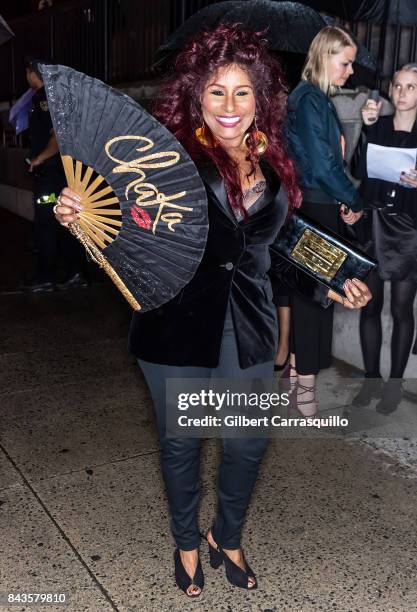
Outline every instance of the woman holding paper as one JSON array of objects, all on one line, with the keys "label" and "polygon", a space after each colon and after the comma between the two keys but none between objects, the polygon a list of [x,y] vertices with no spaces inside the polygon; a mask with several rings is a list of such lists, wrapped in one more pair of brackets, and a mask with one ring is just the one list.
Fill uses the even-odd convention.
[{"label": "woman holding paper", "polygon": [[[390,87],[390,97],[395,110],[395,115],[379,117],[380,107],[375,101],[369,100],[362,111],[364,125],[362,139],[353,161],[353,173],[362,180],[360,192],[370,210],[361,223],[360,232],[364,245],[377,260],[379,265],[378,269],[368,280],[374,298],[361,313],[360,333],[366,378],[374,379],[365,385],[354,401],[356,405],[367,405],[373,397],[382,397],[376,408],[378,412],[387,414],[395,410],[401,400],[402,378],[409,358],[414,332],[413,304],[417,288],[417,190],[417,178],[415,170],[417,141],[417,64],[407,64],[393,75]],[[389,379],[384,386],[380,371],[380,354],[382,342],[381,314],[384,301],[384,281],[391,281],[391,311],[393,319],[393,329],[391,341],[391,367]]]}]

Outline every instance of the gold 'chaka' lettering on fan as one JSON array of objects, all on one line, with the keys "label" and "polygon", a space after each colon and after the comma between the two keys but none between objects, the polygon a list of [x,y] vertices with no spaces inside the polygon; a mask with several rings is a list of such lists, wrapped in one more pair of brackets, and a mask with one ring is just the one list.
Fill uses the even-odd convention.
[{"label": "gold 'chaka' lettering on fan", "polygon": [[[128,201],[131,189],[137,196],[135,201],[136,211],[132,210],[132,216],[138,224],[145,229],[150,229],[151,220],[149,215],[142,209],[158,205],[158,210],[152,225],[152,231],[154,235],[159,221],[167,223],[169,231],[175,231],[174,225],[181,222],[183,218],[183,211],[191,212],[193,208],[173,203],[173,201],[182,198],[186,195],[186,190],[174,194],[168,195],[159,191],[155,185],[146,181],[146,174],[144,169],[150,169],[165,168],[176,164],[180,158],[179,152],[171,151],[151,153],[137,158],[130,161],[120,160],[110,150],[115,144],[126,140],[136,140],[144,144],[136,148],[136,152],[143,153],[153,148],[154,142],[145,136],[127,135],[110,139],[105,146],[105,151],[109,158],[119,165],[112,169],[114,173],[128,172],[137,174],[138,178],[128,183],[125,192],[125,196]],[[172,210],[164,213],[165,208]]]}]

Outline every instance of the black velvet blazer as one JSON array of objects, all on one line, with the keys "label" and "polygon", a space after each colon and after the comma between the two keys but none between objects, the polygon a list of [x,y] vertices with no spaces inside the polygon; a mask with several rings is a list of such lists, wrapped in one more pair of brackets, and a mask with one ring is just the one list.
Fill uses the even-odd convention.
[{"label": "black velvet blazer", "polygon": [[262,196],[263,201],[256,204],[256,211],[246,219],[237,221],[230,207],[224,183],[217,169],[210,162],[200,167],[199,171],[207,190],[209,219],[209,230],[205,253],[194,277],[175,298],[154,311],[134,313],[129,336],[129,349],[139,358],[154,363],[181,366],[196,366],[213,368],[218,365],[222,337],[227,308],[230,303],[241,367],[245,368],[274,359],[277,343],[277,331],[276,308],[272,301],[272,288],[267,272],[272,268],[273,272],[306,295],[326,306],[330,302],[326,299],[327,289],[285,262],[273,249],[273,243],[287,215],[286,200],[279,196],[280,180],[271,167],[263,160],[261,168],[266,181],[266,189]]}]

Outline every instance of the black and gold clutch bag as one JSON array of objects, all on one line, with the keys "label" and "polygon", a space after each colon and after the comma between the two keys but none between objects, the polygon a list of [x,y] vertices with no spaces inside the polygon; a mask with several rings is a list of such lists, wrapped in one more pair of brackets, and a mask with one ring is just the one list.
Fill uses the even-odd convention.
[{"label": "black and gold clutch bag", "polygon": [[329,230],[312,221],[305,215],[298,213],[293,215],[282,229],[274,245],[274,249],[278,251],[282,257],[339,294],[344,296],[343,285],[347,279],[357,278],[363,281],[372,269],[376,267],[377,263],[358,249]]}]

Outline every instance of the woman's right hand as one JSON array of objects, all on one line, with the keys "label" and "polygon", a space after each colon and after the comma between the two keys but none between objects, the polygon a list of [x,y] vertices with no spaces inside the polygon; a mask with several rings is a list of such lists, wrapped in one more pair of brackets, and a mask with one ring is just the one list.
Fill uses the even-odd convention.
[{"label": "woman's right hand", "polygon": [[55,217],[60,224],[66,227],[72,222],[76,222],[79,218],[79,213],[83,208],[80,203],[81,202],[81,198],[75,191],[68,187],[65,187],[58,197],[56,206],[54,208]]},{"label": "woman's right hand", "polygon": [[342,219],[346,224],[351,225],[355,224],[362,216],[363,215],[363,211],[354,212],[350,209],[349,209],[347,205],[343,204],[342,204],[340,208],[340,214]]},{"label": "woman's right hand", "polygon": [[371,99],[368,99],[362,109],[362,116],[364,124],[368,126],[373,124],[378,120],[379,116],[382,106],[382,100],[377,102]]}]

